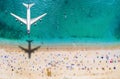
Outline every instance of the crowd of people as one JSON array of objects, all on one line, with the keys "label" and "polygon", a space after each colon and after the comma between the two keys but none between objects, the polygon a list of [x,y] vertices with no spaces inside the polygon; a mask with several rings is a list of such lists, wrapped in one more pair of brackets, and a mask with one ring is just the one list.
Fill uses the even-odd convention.
[{"label": "crowd of people", "polygon": [[20,76],[29,76],[30,78],[33,77],[33,78],[37,76],[39,77],[48,78],[52,78],[50,77],[56,78],[54,77],[58,78],[68,76],[77,76],[92,75],[92,76],[100,74],[105,74],[109,72],[113,72],[120,71],[119,67],[120,63],[120,50],[116,50],[111,52],[112,51],[106,50],[97,50],[81,51],[77,50],[71,51],[66,51],[62,50],[56,51],[39,51],[39,50],[32,54],[32,55],[31,59],[28,58],[28,54],[23,52],[24,51],[14,52],[6,52],[6,51],[1,49],[0,52],[0,74],[6,74],[10,73],[16,75],[16,74]]}]

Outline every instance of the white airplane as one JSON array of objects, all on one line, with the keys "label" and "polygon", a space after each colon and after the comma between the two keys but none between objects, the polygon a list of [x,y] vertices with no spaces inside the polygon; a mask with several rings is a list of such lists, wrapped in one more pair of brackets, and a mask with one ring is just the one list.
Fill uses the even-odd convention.
[{"label": "white airplane", "polygon": [[36,18],[31,19],[31,17],[30,8],[34,5],[36,5],[34,3],[30,4],[27,4],[23,3],[23,4],[27,9],[27,19],[22,18],[12,13],[9,13],[16,18],[16,19],[20,21],[26,25],[27,25],[27,33],[30,34],[30,29],[31,25],[35,23],[36,21],[40,20],[46,15],[48,14],[46,13],[45,13]]}]

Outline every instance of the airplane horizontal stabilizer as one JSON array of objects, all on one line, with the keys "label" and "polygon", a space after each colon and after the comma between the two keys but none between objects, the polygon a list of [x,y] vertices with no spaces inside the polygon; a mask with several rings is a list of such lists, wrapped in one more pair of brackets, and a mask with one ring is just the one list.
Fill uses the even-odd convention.
[{"label": "airplane horizontal stabilizer", "polygon": [[35,3],[29,4],[23,3],[23,5],[27,8],[31,8],[34,4],[35,6]]}]

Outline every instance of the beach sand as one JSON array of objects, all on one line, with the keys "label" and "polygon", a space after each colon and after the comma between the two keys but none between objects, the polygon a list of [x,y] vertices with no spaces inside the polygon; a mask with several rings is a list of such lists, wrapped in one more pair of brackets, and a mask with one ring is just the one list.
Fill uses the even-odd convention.
[{"label": "beach sand", "polygon": [[86,45],[78,46],[66,46],[68,45],[60,46],[43,46],[39,49],[33,53],[31,59],[28,58],[28,54],[23,51],[20,49],[19,49],[17,45],[9,46],[11,45],[0,45],[0,79],[119,79],[120,77],[119,72],[120,74],[120,45],[111,45],[101,46],[103,45],[97,46],[98,45],[91,46],[93,45],[85,46]]}]

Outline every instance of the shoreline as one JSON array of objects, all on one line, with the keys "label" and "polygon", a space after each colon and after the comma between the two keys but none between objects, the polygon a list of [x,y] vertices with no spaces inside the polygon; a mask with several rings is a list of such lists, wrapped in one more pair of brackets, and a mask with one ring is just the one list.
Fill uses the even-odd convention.
[{"label": "shoreline", "polygon": [[[34,40],[31,47],[33,48],[39,46],[41,46],[41,48],[37,50],[40,51],[49,51],[47,50],[51,51],[49,50],[53,51],[56,50],[54,51],[58,50],[69,51],[84,50],[115,50],[120,49],[120,42],[109,42],[103,43],[105,42],[101,43],[103,42],[99,43],[101,42],[85,42],[87,43],[83,42],[72,42],[66,43],[68,42],[64,43],[54,43],[56,42],[52,43],[48,43],[34,42]],[[0,39],[1,43],[0,41],[0,49],[4,49],[8,51],[21,51],[18,46],[21,46],[25,48],[28,48],[28,43],[25,41],[23,42],[19,40],[16,41],[14,40],[7,41],[9,40]]]},{"label": "shoreline", "polygon": [[[60,44],[46,45],[37,45],[33,44],[32,47],[33,48],[37,47],[38,46],[42,46],[36,51],[57,51],[55,50],[60,51],[58,50],[65,51],[75,51],[79,50],[82,51],[97,50],[116,50],[120,49],[120,44],[112,44],[114,45],[110,44],[109,45],[107,44],[108,45],[98,44],[92,44],[94,45],[88,44],[84,44],[76,45],[68,44],[70,45],[65,44],[59,45]],[[7,51],[9,51],[13,52],[11,51],[19,52],[23,51],[17,46],[21,46],[25,48],[28,48],[28,45],[16,44],[11,45],[7,44],[0,44],[0,49],[3,49]]]}]

